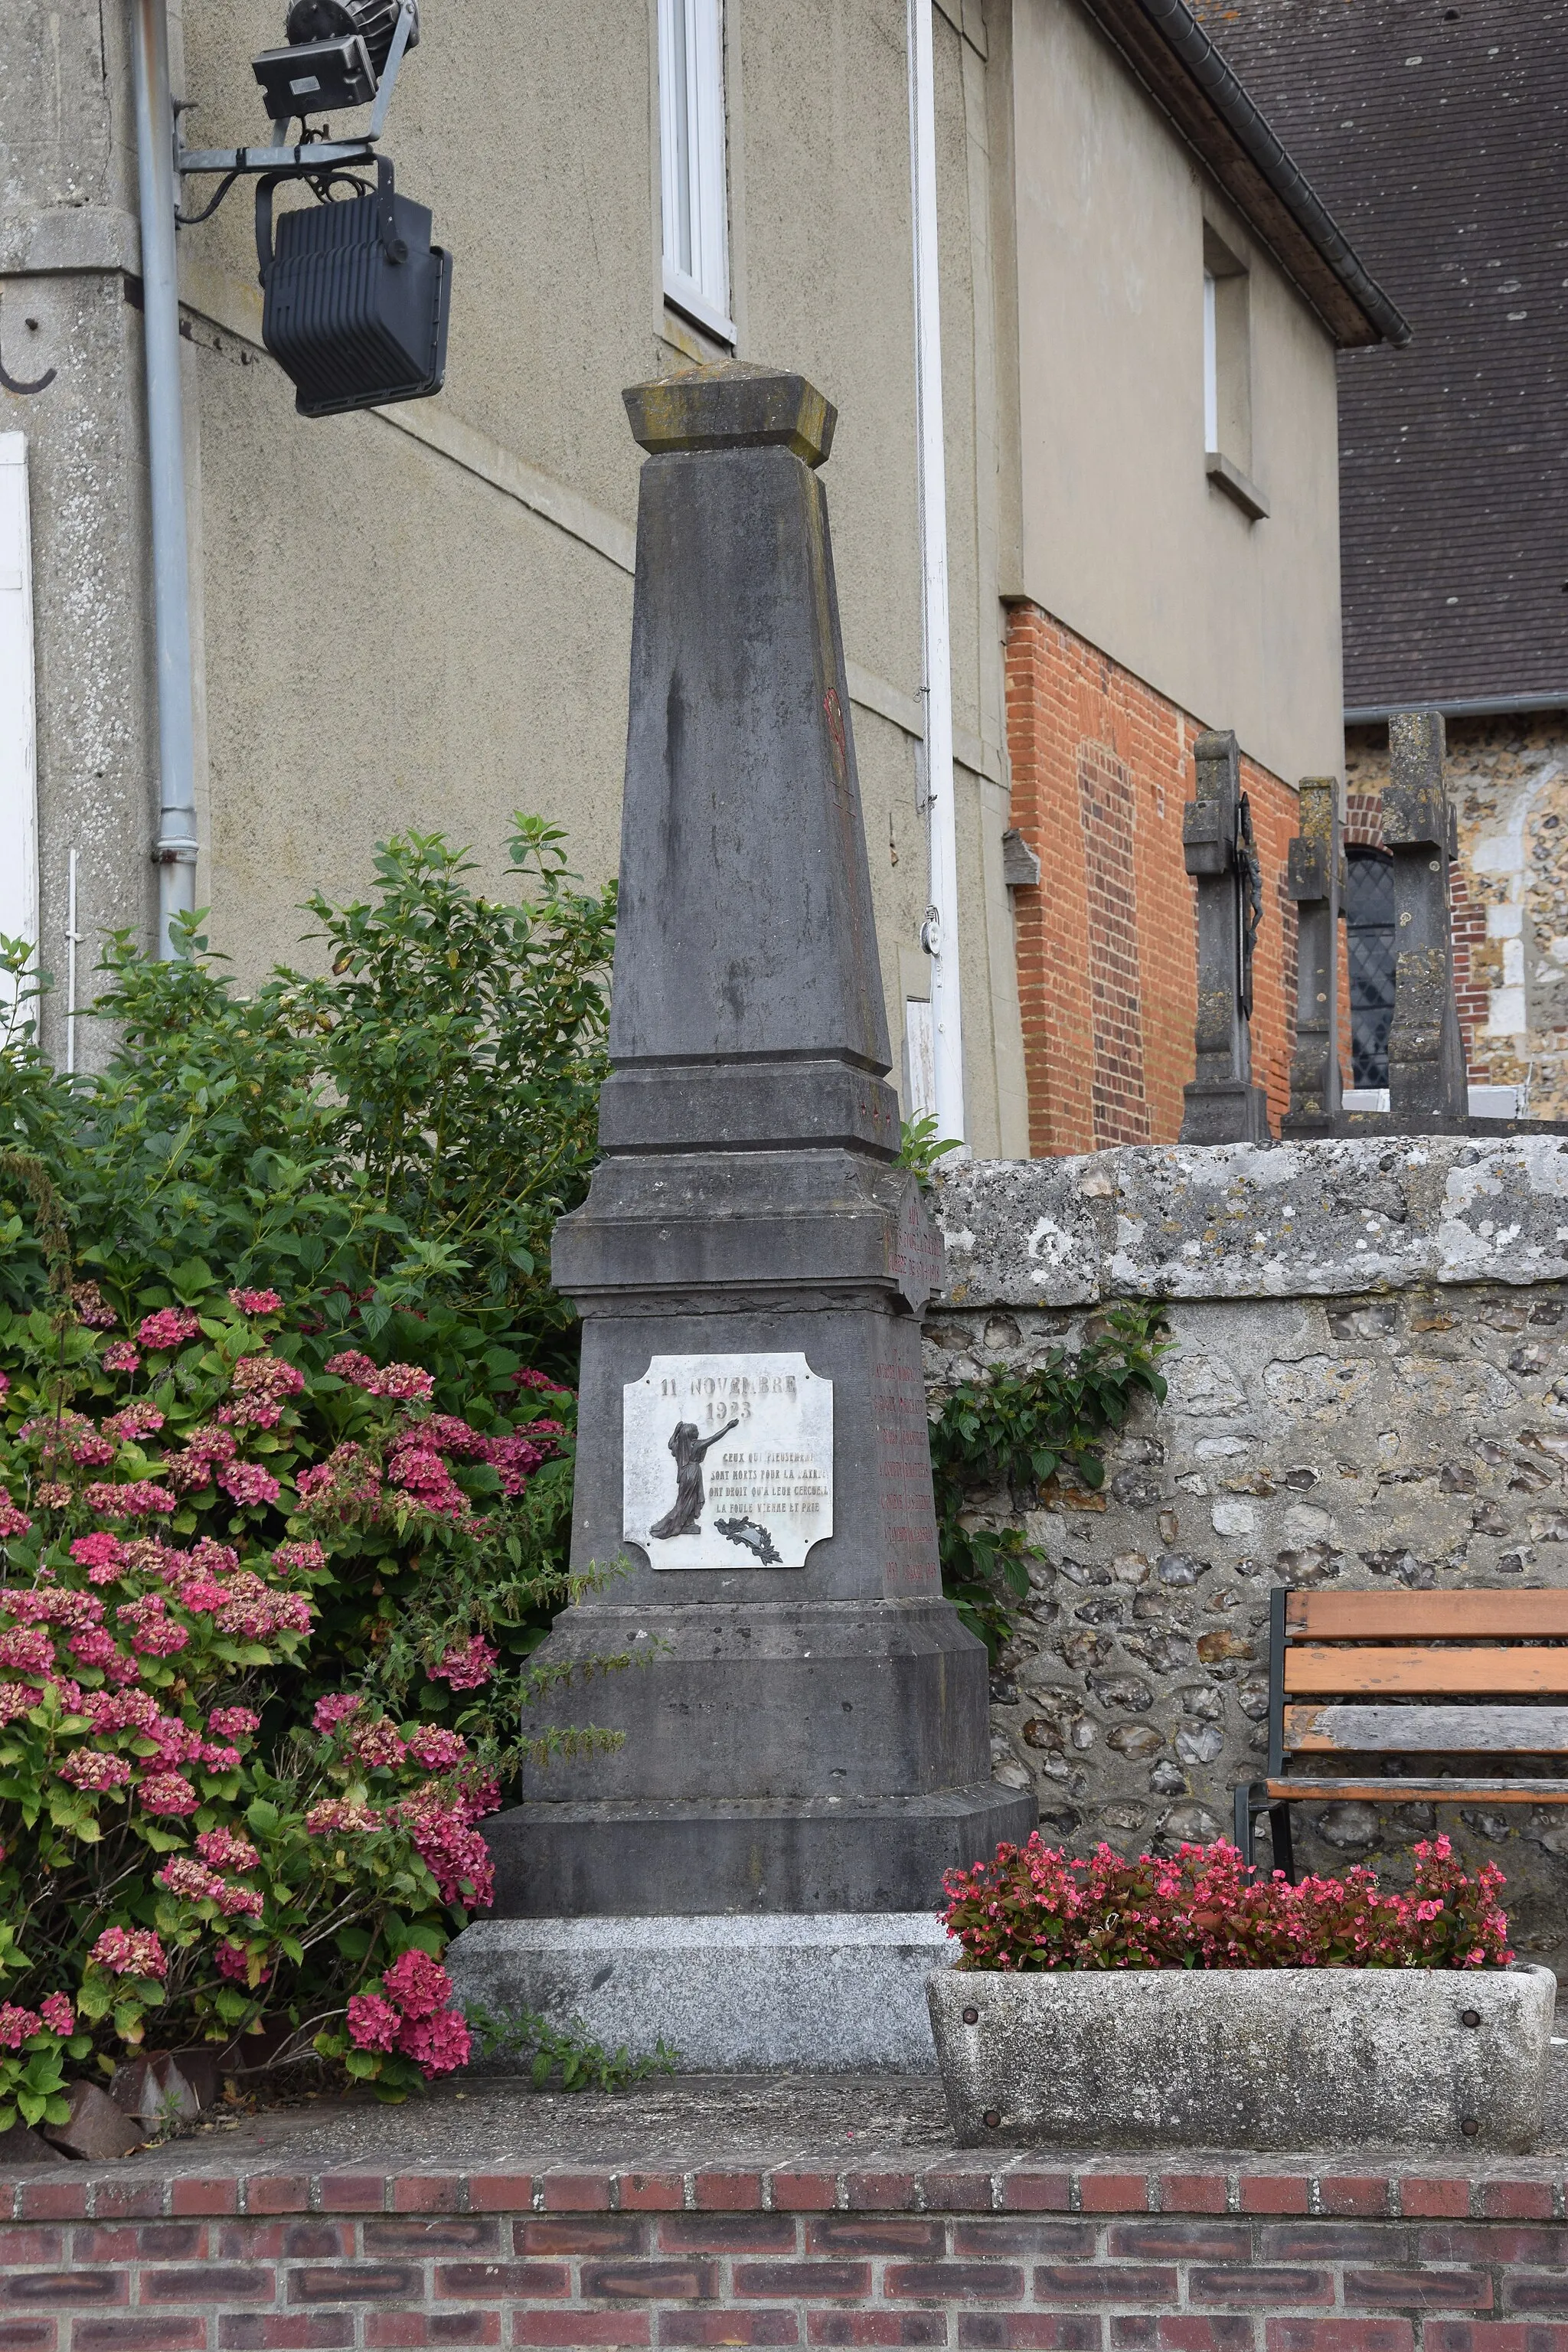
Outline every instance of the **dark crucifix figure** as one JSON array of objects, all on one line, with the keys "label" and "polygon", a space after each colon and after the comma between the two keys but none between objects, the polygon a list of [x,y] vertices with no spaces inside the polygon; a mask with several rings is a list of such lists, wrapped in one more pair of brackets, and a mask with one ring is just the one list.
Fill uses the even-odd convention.
[{"label": "dark crucifix figure", "polygon": [[704,1505],[705,1496],[700,1465],[708,1450],[740,1424],[733,1419],[709,1438],[701,1439],[696,1425],[684,1421],[678,1423],[668,1445],[675,1458],[678,1473],[678,1493],[672,1509],[648,1530],[652,1538],[669,1538],[695,1531]]}]

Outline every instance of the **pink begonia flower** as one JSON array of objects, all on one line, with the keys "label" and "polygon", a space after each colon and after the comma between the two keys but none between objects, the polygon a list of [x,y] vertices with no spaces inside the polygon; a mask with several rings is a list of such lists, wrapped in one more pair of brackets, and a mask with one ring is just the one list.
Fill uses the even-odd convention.
[{"label": "pink begonia flower", "polygon": [[[248,1985],[250,1973],[249,1957],[245,1948],[225,1939],[216,1946],[216,1958],[219,1974],[227,1980]],[[262,1965],[258,1971],[257,1979],[258,1985],[268,1982],[273,1972],[269,1966]]]},{"label": "pink begonia flower", "polygon": [[262,1316],[279,1312],[282,1303],[279,1295],[272,1289],[237,1288],[229,1290],[227,1295],[231,1303],[241,1312],[249,1316]]},{"label": "pink begonia flower", "polygon": [[73,2002],[66,1993],[58,1991],[45,1997],[40,2003],[40,2015],[45,2024],[50,2031],[68,2038],[75,2032],[76,2016]]},{"label": "pink begonia flower", "polygon": [[397,2011],[388,2001],[374,1993],[351,1996],[347,2007],[347,2018],[350,2038],[357,2048],[389,2052],[395,2048],[401,2020]]},{"label": "pink begonia flower", "polygon": [[138,1328],[136,1337],[143,1347],[153,1351],[166,1350],[179,1345],[197,1333],[200,1327],[197,1316],[186,1309],[172,1307],[153,1313],[143,1319]]},{"label": "pink begonia flower", "polygon": [[42,2021],[38,2014],[8,2002],[0,2006],[0,2046],[16,2053],[26,2039],[40,2031]]},{"label": "pink begonia flower", "polygon": [[29,1516],[21,1510],[4,1491],[0,1489],[0,1539],[10,1539],[26,1536],[31,1529],[33,1522]]},{"label": "pink begonia flower", "polygon": [[322,1547],[318,1541],[312,1540],[289,1542],[277,1547],[271,1554],[272,1564],[280,1570],[305,1573],[322,1569],[326,1563],[326,1556]]},{"label": "pink begonia flower", "polygon": [[97,1531],[72,1541],[69,1549],[71,1559],[89,1570],[89,1580],[96,1583],[109,1581],[118,1571],[125,1558],[125,1547],[121,1538],[106,1531]]},{"label": "pink begonia flower", "polygon": [[382,1975],[384,1990],[406,2016],[416,2018],[434,2014],[450,2000],[452,1988],[448,1973],[426,1954],[416,1948],[406,1951]]},{"label": "pink begonia flower", "polygon": [[58,1778],[71,1787],[86,1791],[99,1791],[128,1785],[133,1778],[132,1767],[129,1760],[120,1755],[93,1749],[77,1749],[60,1760],[55,1768]]},{"label": "pink begonia flower", "polygon": [[259,1853],[248,1841],[226,1827],[199,1833],[195,1841],[195,1852],[203,1862],[215,1868],[246,1871],[257,1867],[260,1860]]},{"label": "pink begonia flower", "polygon": [[89,1507],[107,1517],[121,1519],[172,1514],[175,1507],[174,1497],[166,1490],[147,1480],[117,1485],[108,1482],[90,1483],[85,1492]]},{"label": "pink begonia flower", "polygon": [[167,1974],[168,1961],[158,1936],[151,1931],[123,1928],[116,1925],[100,1935],[89,1956],[89,1961],[102,1967],[115,1976],[132,1975],[147,1978],[163,1978]]},{"label": "pink begonia flower", "polygon": [[236,1463],[218,1472],[217,1484],[242,1506],[269,1505],[276,1502],[280,1491],[279,1480],[259,1465]]},{"label": "pink begonia flower", "polygon": [[447,1652],[440,1663],[427,1670],[431,1677],[447,1681],[454,1692],[481,1687],[490,1680],[500,1653],[477,1634],[465,1644],[455,1645]]},{"label": "pink begonia flower", "polygon": [[139,1793],[142,1810],[154,1814],[176,1816],[188,1815],[197,1810],[199,1801],[188,1780],[182,1773],[168,1771],[151,1775],[142,1782]]},{"label": "pink begonia flower", "polygon": [[336,1694],[324,1696],[317,1701],[312,1715],[313,1727],[319,1733],[329,1734],[340,1724],[363,1707],[365,1703],[362,1696],[355,1694]]},{"label": "pink begonia flower", "polygon": [[439,1727],[421,1726],[405,1735],[407,1751],[416,1763],[427,1770],[450,1769],[468,1756],[468,1743],[460,1734]]},{"label": "pink begonia flower", "polygon": [[426,2019],[405,2020],[397,2037],[397,2050],[416,2061],[427,2079],[456,2071],[468,2063],[472,2041],[468,2024],[461,2011],[450,2008]]},{"label": "pink begonia flower", "polygon": [[249,1737],[260,1727],[260,1717],[251,1709],[239,1706],[216,1708],[208,1716],[208,1729],[218,1738],[226,1740],[237,1740]]},{"label": "pink begonia flower", "polygon": [[127,1340],[114,1342],[104,1350],[101,1360],[104,1369],[111,1372],[133,1373],[141,1365],[141,1353],[134,1344]]}]

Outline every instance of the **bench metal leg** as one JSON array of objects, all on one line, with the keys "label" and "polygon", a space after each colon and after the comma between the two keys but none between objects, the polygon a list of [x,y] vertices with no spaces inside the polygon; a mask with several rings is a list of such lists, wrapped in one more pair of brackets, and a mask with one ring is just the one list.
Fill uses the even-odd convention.
[{"label": "bench metal leg", "polygon": [[1295,1884],[1297,1880],[1289,1806],[1287,1802],[1271,1804],[1268,1808],[1274,1869],[1282,1872],[1289,1883]]},{"label": "bench metal leg", "polygon": [[1237,1785],[1234,1797],[1234,1842],[1240,1853],[1246,1867],[1249,1873],[1254,1866],[1254,1795],[1258,1784],[1244,1783]]}]

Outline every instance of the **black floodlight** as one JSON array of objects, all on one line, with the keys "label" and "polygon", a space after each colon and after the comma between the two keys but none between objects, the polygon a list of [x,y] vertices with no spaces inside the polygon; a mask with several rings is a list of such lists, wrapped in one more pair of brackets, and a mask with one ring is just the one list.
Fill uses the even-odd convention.
[{"label": "black floodlight", "polygon": [[273,175],[259,179],[257,193],[258,250],[264,294],[263,342],[297,387],[297,410],[311,418],[430,395],[440,390],[445,370],[451,276],[451,256],[431,243],[431,211],[396,194],[390,159],[379,157],[376,191],[285,212],[272,227]]},{"label": "black floodlight", "polygon": [[[273,129],[266,147],[179,152],[180,173],[221,174],[219,190],[200,213],[176,215],[184,228],[208,218],[240,177],[255,176],[257,246],[264,296],[262,342],[296,386],[299,413],[313,418],[431,395],[441,389],[445,371],[452,268],[450,255],[432,242],[432,214],[395,191],[393,164],[377,148],[403,58],[418,39],[418,0],[292,0],[285,24],[286,45],[254,59]],[[374,107],[363,133],[334,138],[325,126],[310,127],[308,115],[371,104]],[[317,202],[274,215],[274,194],[280,182],[306,186]],[[287,135],[296,119],[304,133],[296,144]],[[374,186],[354,173],[374,169]]]},{"label": "black floodlight", "polygon": [[264,51],[253,60],[253,70],[262,89],[269,118],[276,121],[321,111],[357,108],[374,102],[378,79],[363,38],[355,33],[339,38],[310,42]]}]

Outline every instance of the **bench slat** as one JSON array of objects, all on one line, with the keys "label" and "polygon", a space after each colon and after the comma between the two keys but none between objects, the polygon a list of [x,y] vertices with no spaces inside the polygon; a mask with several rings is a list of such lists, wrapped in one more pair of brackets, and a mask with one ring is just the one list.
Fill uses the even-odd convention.
[{"label": "bench slat", "polygon": [[1458,1779],[1401,1777],[1397,1779],[1268,1780],[1264,1785],[1269,1799],[1299,1799],[1312,1801],[1405,1802],[1415,1799],[1457,1803],[1474,1801],[1535,1803],[1568,1802],[1568,1780]]},{"label": "bench slat", "polygon": [[1535,1754],[1568,1753],[1568,1707],[1490,1706],[1289,1706],[1284,1712],[1284,1746],[1287,1753],[1361,1752],[1475,1754],[1488,1752]]},{"label": "bench slat", "polygon": [[1301,1643],[1286,1648],[1283,1684],[1287,1693],[1333,1696],[1369,1693],[1400,1693],[1413,1696],[1568,1693],[1568,1649],[1495,1648],[1454,1649],[1415,1647],[1352,1648]]},{"label": "bench slat", "polygon": [[1331,1592],[1297,1591],[1289,1593],[1286,1617],[1288,1634],[1293,1638],[1415,1640],[1423,1638],[1568,1637],[1568,1591],[1470,1591],[1440,1592]]}]

